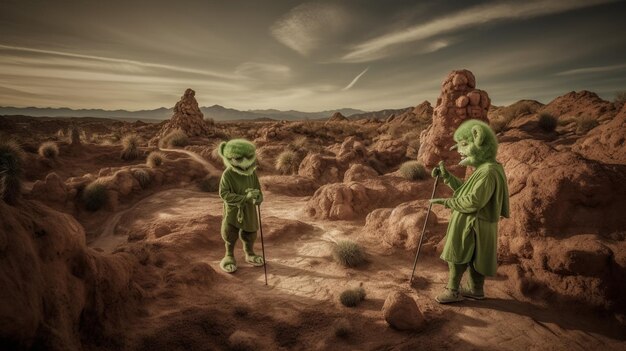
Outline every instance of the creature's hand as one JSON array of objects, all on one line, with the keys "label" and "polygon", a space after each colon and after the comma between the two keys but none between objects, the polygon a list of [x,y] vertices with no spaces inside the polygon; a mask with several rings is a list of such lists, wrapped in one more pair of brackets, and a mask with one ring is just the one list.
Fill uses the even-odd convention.
[{"label": "creature's hand", "polygon": [[248,201],[253,200],[257,200],[260,196],[260,192],[258,189],[254,189],[251,188],[247,189],[246,190],[246,200]]},{"label": "creature's hand", "polygon": [[433,178],[438,176],[445,179],[449,176],[449,172],[446,169],[444,163],[444,161],[440,161],[438,165],[439,166],[434,167],[431,174]]},{"label": "creature's hand", "polygon": [[431,204],[445,205],[444,204],[446,199],[442,198],[434,198],[429,200]]}]

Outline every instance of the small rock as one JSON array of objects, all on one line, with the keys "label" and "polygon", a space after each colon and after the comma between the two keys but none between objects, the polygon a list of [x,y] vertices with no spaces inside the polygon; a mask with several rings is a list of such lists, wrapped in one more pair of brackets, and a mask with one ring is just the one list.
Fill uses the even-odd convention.
[{"label": "small rock", "polygon": [[383,306],[382,310],[385,321],[392,327],[399,330],[411,330],[416,331],[421,329],[425,324],[425,319],[422,313],[413,299],[405,294],[400,292],[392,292],[387,298]]}]

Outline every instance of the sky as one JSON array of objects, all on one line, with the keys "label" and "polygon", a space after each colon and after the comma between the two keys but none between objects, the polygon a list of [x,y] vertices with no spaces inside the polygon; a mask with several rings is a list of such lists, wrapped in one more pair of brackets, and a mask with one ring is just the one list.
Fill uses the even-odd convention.
[{"label": "sky", "polygon": [[262,1],[214,0],[76,1],[0,0],[0,106],[93,108],[137,110],[173,106],[187,87],[194,89],[200,106],[220,105],[241,110],[274,108],[283,110],[318,111],[350,107],[368,111],[413,106],[425,100],[436,101],[442,80],[453,69],[468,69],[476,75],[478,89],[487,90],[494,105],[507,105],[522,99],[534,99],[545,103],[570,91],[590,90],[611,101],[616,92],[626,90],[626,0],[428,1]]}]

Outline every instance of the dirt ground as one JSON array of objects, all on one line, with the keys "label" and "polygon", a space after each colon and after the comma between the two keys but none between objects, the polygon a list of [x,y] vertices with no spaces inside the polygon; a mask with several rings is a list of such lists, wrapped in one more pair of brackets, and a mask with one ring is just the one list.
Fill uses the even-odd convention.
[{"label": "dirt ground", "polygon": [[[223,253],[223,244],[219,232],[223,204],[218,196],[186,188],[161,191],[145,198],[128,209],[112,216],[102,228],[102,234],[88,245],[104,252],[112,252],[127,241],[127,234],[148,227],[150,223],[163,222],[180,233],[209,229],[206,243],[172,258],[187,265],[207,263],[220,275],[221,291],[236,298],[217,301],[211,291],[193,288],[188,291],[181,290],[174,296],[160,296],[158,291],[166,287],[152,287],[156,297],[136,323],[143,326],[132,340],[140,350],[155,347],[198,349],[198,340],[187,340],[188,345],[164,336],[162,329],[177,326],[186,330],[178,335],[179,339],[194,338],[185,334],[201,325],[212,330],[208,332],[229,334],[236,330],[249,331],[258,335],[259,344],[270,348],[336,350],[413,350],[418,349],[499,350],[624,350],[624,331],[609,319],[604,319],[595,314],[557,306],[548,306],[516,298],[509,288],[509,275],[515,268],[511,266],[501,266],[496,277],[486,281],[487,299],[482,301],[467,300],[453,305],[439,305],[433,298],[446,286],[447,265],[432,254],[420,257],[416,272],[417,279],[412,288],[408,284],[413,258],[409,252],[389,253],[358,239],[362,221],[310,221],[303,211],[307,198],[297,198],[274,194],[266,194],[261,214],[265,220],[285,219],[307,223],[302,229],[266,236],[265,245],[267,259],[268,285],[264,285],[263,269],[243,264],[241,245],[236,248],[239,270],[231,275],[221,272],[218,265]],[[415,299],[428,320],[428,326],[420,333],[399,332],[388,327],[382,318],[381,309],[387,295],[394,290],[403,291]],[[358,269],[346,269],[334,262],[331,256],[331,243],[344,238],[360,241],[368,253],[368,266]],[[367,292],[366,300],[356,308],[349,309],[339,304],[338,295],[346,288],[361,285]],[[352,324],[354,331],[348,339],[336,338],[332,332],[332,321],[345,316]],[[203,323],[215,316],[215,306],[224,313],[227,325],[208,327]],[[447,218],[444,210],[438,213],[439,218]],[[155,240],[173,240],[166,235]],[[248,301],[245,306],[231,301]],[[257,239],[257,251],[261,250]]]}]

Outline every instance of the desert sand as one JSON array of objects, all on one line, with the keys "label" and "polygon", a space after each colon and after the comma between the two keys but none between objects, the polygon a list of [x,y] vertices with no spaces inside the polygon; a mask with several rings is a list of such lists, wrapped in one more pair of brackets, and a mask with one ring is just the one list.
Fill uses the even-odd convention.
[{"label": "desert sand", "polygon": [[[171,119],[158,124],[100,119],[40,119],[21,116],[0,117],[3,139],[15,139],[23,150],[18,192],[0,202],[0,342],[3,349],[100,350],[413,350],[623,350],[626,339],[626,146],[626,107],[603,100],[590,91],[568,93],[545,105],[527,100],[508,106],[494,106],[471,72],[461,69],[447,74],[435,104],[424,102],[398,116],[349,118],[338,113],[323,121],[215,123],[203,116],[190,88],[176,105]],[[468,300],[452,305],[439,305],[434,299],[447,283],[447,264],[439,259],[450,211],[441,207],[432,207],[413,285],[408,284],[412,265],[434,182],[428,171],[442,158],[458,176],[466,176],[466,169],[455,166],[459,155],[449,151],[451,132],[468,117],[488,121],[497,132],[500,145],[498,157],[508,176],[512,217],[500,222],[497,276],[486,280],[487,300]],[[258,171],[266,200],[261,207],[268,278],[266,286],[263,268],[244,264],[241,242],[235,248],[240,269],[230,275],[218,268],[225,249],[220,234],[223,206],[216,187],[224,167],[214,149],[222,140],[239,137],[250,139],[257,145]],[[388,295],[401,291],[416,303],[422,319],[415,330],[396,330],[385,321],[382,310]],[[339,264],[332,252],[342,239],[356,242],[365,254],[365,264],[352,268]],[[362,287],[367,295],[357,307],[345,307],[338,298],[345,289]],[[425,172],[409,173],[401,166],[409,160],[425,165]],[[51,156],[38,151],[41,143],[54,142],[59,151]],[[447,197],[453,193],[443,184],[438,184],[437,197]],[[94,184],[101,186],[102,198],[93,199]]]}]

